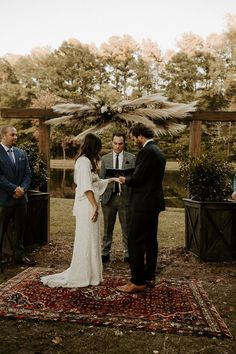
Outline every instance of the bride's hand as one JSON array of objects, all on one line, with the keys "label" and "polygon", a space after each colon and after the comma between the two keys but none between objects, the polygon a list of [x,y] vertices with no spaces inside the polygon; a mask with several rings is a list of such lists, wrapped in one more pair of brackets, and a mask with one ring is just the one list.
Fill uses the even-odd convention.
[{"label": "bride's hand", "polygon": [[108,179],[108,183],[115,182],[120,183],[119,178],[120,177],[113,177]]},{"label": "bride's hand", "polygon": [[112,178],[113,182],[115,182],[120,183],[119,178],[120,177],[114,177]]},{"label": "bride's hand", "polygon": [[98,207],[95,207],[93,211],[92,219],[91,217],[92,222],[96,222],[98,218],[99,212],[98,211]]},{"label": "bride's hand", "polygon": [[125,177],[124,176],[120,176],[119,179],[119,183],[124,184],[125,184]]}]

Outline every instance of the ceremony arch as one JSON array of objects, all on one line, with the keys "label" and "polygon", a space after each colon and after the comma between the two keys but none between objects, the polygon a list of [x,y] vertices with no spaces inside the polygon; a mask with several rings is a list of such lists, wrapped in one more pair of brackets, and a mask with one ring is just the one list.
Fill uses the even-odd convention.
[{"label": "ceremony arch", "polygon": [[[20,109],[4,108],[0,108],[0,118],[5,119],[39,119],[39,151],[42,155],[43,159],[47,165],[48,173],[50,170],[50,126],[43,123],[50,118],[58,117],[58,114],[51,109],[34,108]],[[209,112],[193,112],[187,117],[182,120],[190,122],[189,150],[191,156],[199,156],[201,149],[201,132],[202,122],[206,121],[225,122],[236,122],[236,111],[213,111]],[[49,191],[49,184],[47,187],[47,191]]]}]

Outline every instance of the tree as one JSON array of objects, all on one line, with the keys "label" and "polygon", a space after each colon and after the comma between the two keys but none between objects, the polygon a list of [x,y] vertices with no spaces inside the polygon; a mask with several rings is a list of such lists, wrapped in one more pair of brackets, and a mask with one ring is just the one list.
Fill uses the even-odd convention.
[{"label": "tree", "polygon": [[228,30],[225,34],[226,41],[227,45],[227,51],[226,55],[227,69],[228,67],[225,83],[226,98],[230,101],[230,108],[235,110],[236,106],[236,15],[228,15],[227,18],[227,22]]},{"label": "tree", "polygon": [[195,54],[195,52],[197,52],[202,51],[202,50],[204,46],[204,42],[201,36],[188,32],[190,33],[184,33],[179,41],[177,41],[177,46],[180,50],[182,52],[190,56]]},{"label": "tree", "polygon": [[20,85],[13,67],[11,65],[7,60],[0,58],[0,106],[4,107],[25,108],[29,103],[31,99],[31,94],[30,90],[24,88]]},{"label": "tree", "polygon": [[228,106],[228,101],[225,96],[224,91],[224,84],[226,76],[226,68],[221,58],[213,56],[209,53],[196,52],[193,58],[196,62],[199,74],[197,84],[197,97],[199,104],[199,108],[202,110],[217,110],[225,108]]},{"label": "tree", "polygon": [[196,98],[196,84],[198,77],[198,72],[196,63],[194,59],[186,54],[181,52],[173,56],[171,60],[167,63],[163,71],[160,75],[163,81],[162,86],[170,100],[174,100],[179,101],[188,102]]},{"label": "tree", "polygon": [[30,58],[31,62],[28,62],[30,69],[33,69],[33,75],[30,75],[30,78],[25,76],[26,80],[24,81],[33,86],[36,94],[39,95],[41,91],[50,93],[67,100],[72,100],[76,102],[80,101],[82,102],[88,94],[92,94],[94,90],[94,86],[96,83],[95,70],[96,64],[95,57],[89,50],[88,46],[80,44],[73,44],[64,42],[59,49],[47,55],[40,56],[34,56]]},{"label": "tree", "polygon": [[[148,39],[147,40],[143,40],[141,44],[140,51],[141,58],[143,61],[143,65],[145,69],[145,66],[149,68],[149,75],[151,79],[151,90],[147,93],[152,93],[157,91],[160,87],[160,70],[161,66],[163,63],[163,61],[160,48],[159,48],[158,44]],[[145,91],[141,93],[144,95]]]},{"label": "tree", "polygon": [[18,83],[17,79],[12,66],[11,65],[8,61],[2,58],[0,58],[0,85],[1,85],[8,82],[13,84]]},{"label": "tree", "polygon": [[31,101],[32,95],[31,91],[22,87],[22,86],[18,84],[9,83],[5,83],[1,85],[0,86],[0,105],[1,107],[10,108],[24,108],[28,107]]},{"label": "tree", "polygon": [[135,55],[137,48],[137,44],[130,35],[125,35],[122,37],[114,36],[109,39],[107,43],[103,43],[100,48],[99,54],[103,62],[104,62],[105,68],[109,76],[109,83],[119,92],[124,96],[122,97],[127,97],[129,91],[132,89],[134,77],[134,73]]},{"label": "tree", "polygon": [[153,86],[153,78],[152,73],[150,69],[150,65],[142,59],[143,58],[139,55],[136,60],[135,63],[134,67],[135,77],[135,84],[133,88],[132,96],[130,97],[134,98],[142,96],[142,94],[148,94],[153,92],[154,91]]}]

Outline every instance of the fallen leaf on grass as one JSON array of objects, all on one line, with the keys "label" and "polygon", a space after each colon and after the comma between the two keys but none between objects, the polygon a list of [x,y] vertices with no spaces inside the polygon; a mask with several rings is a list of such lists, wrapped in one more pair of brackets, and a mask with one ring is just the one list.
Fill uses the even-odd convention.
[{"label": "fallen leaf on grass", "polygon": [[60,337],[56,337],[52,339],[52,341],[54,344],[58,344],[62,343],[62,338]]}]

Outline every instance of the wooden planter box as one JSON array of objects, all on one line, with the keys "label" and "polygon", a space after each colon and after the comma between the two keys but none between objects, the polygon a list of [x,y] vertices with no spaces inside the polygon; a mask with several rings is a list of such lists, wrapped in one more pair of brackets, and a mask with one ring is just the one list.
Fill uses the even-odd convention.
[{"label": "wooden planter box", "polygon": [[[49,193],[47,193],[36,191],[29,191],[28,194],[27,216],[27,220],[26,231],[24,241],[24,247],[27,249],[32,250],[48,242],[49,234]],[[4,253],[12,255],[12,231],[13,233],[12,222],[8,228],[7,232],[4,239],[3,248]]]},{"label": "wooden planter box", "polygon": [[186,250],[191,252],[197,256],[202,260],[207,261],[221,261],[236,260],[236,203],[232,201],[218,202],[202,202],[189,199],[183,199],[185,210],[185,242]]},{"label": "wooden planter box", "polygon": [[28,200],[27,215],[27,228],[24,241],[24,245],[27,249],[27,247],[34,248],[42,245],[48,243],[49,233],[49,193],[43,192],[33,191],[29,191],[28,196],[29,202]]}]

